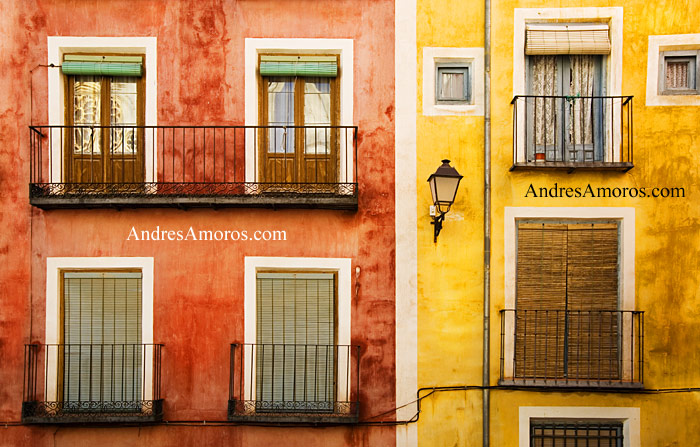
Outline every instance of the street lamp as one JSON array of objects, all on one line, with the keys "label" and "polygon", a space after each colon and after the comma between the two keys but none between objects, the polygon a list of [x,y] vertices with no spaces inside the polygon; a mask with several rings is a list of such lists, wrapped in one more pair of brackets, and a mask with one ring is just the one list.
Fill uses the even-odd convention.
[{"label": "street lamp", "polygon": [[441,166],[437,169],[435,173],[431,174],[428,180],[430,186],[432,198],[435,209],[432,225],[434,225],[434,242],[437,242],[437,238],[442,228],[442,224],[445,214],[449,211],[451,206],[454,202],[458,186],[463,176],[458,173],[457,170],[449,165],[450,160],[444,159]]}]

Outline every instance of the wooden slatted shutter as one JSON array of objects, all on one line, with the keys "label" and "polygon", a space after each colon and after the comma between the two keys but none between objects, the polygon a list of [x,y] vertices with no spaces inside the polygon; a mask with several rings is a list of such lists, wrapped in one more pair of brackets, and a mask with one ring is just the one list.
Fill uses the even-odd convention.
[{"label": "wooden slatted shutter", "polygon": [[566,224],[533,224],[521,223],[518,227],[518,250],[516,286],[517,290],[516,344],[516,376],[533,378],[560,377],[564,372],[564,336],[563,327],[566,305],[566,284],[567,228]]},{"label": "wooden slatted shutter", "polygon": [[[63,272],[63,310],[64,314],[63,329],[63,400],[69,407],[71,402],[141,401],[142,348],[141,329],[142,274],[138,272]],[[85,405],[75,408],[86,409]]]},{"label": "wooden slatted shutter", "polygon": [[331,411],[334,399],[335,355],[335,275],[331,273],[257,273],[257,358],[256,393],[258,401],[268,403],[257,409],[319,411]]},{"label": "wooden slatted shutter", "polygon": [[561,224],[520,222],[518,226],[518,247],[516,285],[516,303],[515,376],[523,378],[546,378],[615,379],[619,377],[618,315],[614,312],[618,307],[618,226],[614,223]]},{"label": "wooden slatted shutter", "polygon": [[619,379],[618,314],[609,312],[618,310],[618,224],[570,224],[568,234],[568,299],[567,308],[572,311],[569,315],[568,328],[568,378]]}]

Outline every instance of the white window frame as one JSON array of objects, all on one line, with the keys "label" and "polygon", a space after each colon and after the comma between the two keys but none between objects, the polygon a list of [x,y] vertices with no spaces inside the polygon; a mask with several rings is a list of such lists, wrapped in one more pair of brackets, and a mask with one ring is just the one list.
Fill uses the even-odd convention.
[{"label": "white window frame", "polygon": [[[621,310],[635,310],[635,209],[631,207],[505,207],[504,214],[504,309],[516,309],[517,224],[519,220],[528,219],[548,220],[557,221],[566,220],[578,222],[612,220],[618,221],[620,234],[619,239],[619,281],[618,286],[619,305]],[[514,347],[514,340],[512,335],[514,331],[514,319],[510,319],[505,322],[504,328],[506,336],[503,347],[504,353],[504,372],[513,372]],[[630,364],[631,360],[629,356],[632,350],[626,337],[623,341],[623,364]],[[630,381],[632,372],[628,369],[623,369],[623,380]]]},{"label": "white window frame", "polygon": [[[609,25],[611,45],[611,53],[605,58],[603,71],[606,77],[604,90],[608,96],[621,96],[622,90],[623,7],[583,7],[581,8],[515,8],[514,14],[513,75],[513,96],[528,94],[526,81],[527,75],[527,68],[525,50],[526,24],[531,23],[588,23],[603,22]],[[614,132],[612,128],[606,128],[604,161],[609,163],[620,159],[620,147],[622,140],[622,135]],[[519,126],[516,137],[516,162],[524,164],[527,160],[525,126]],[[516,104],[518,116],[525,116],[525,102],[521,101]],[[618,105],[614,112],[616,117],[622,115]],[[611,105],[607,105],[605,113],[612,114]]]},{"label": "white window frame", "polygon": [[552,419],[563,420],[567,419],[578,420],[589,420],[593,422],[621,422],[623,426],[623,447],[640,447],[640,407],[622,407],[550,406],[520,406],[519,411],[519,420],[518,447],[530,447],[530,424],[533,419]]},{"label": "white window frame", "polygon": [[[338,80],[340,87],[340,113],[339,126],[353,126],[353,77],[354,43],[353,39],[278,38],[245,38],[245,73],[244,77],[245,95],[245,125],[250,126],[259,125],[258,104],[259,100],[258,81],[257,73],[259,53],[302,54],[307,55],[320,54],[326,55],[333,54],[339,55]],[[354,167],[353,134],[349,132],[340,132],[339,147],[343,149],[339,155],[339,175],[338,179],[339,183],[350,182],[355,178]],[[255,154],[256,146],[256,139],[246,134],[245,145],[245,174],[246,182],[255,182],[258,170],[256,163],[260,162]]]},{"label": "white window frame", "polygon": [[[435,47],[423,47],[423,116],[484,116],[484,49],[479,47],[465,48]],[[469,83],[471,87],[471,98],[467,101],[462,102],[437,100],[437,68],[443,64],[447,66],[469,66]]]},{"label": "white window frame", "polygon": [[[96,271],[112,269],[139,269],[142,274],[142,311],[141,315],[142,321],[141,335],[143,344],[154,344],[153,323],[154,308],[153,304],[154,294],[154,258],[150,257],[48,257],[46,263],[47,267],[46,282],[46,311],[45,344],[60,344],[61,324],[61,275],[64,270],[75,270]],[[45,395],[45,401],[56,401],[58,397],[57,378],[59,371],[58,358],[48,358],[46,368],[47,377]],[[152,396],[153,372],[153,351],[145,353],[144,363],[141,368],[144,379],[144,386],[141,400],[148,396]]]},{"label": "white window frame", "polygon": [[[293,272],[333,272],[337,274],[337,341],[338,345],[351,345],[351,258],[270,257],[245,257],[244,290],[244,344],[257,344],[256,314],[257,310],[257,272],[272,269]],[[252,367],[254,360],[250,351],[246,351],[244,358],[245,363],[244,372],[244,396],[256,396],[256,369]],[[336,385],[336,400],[341,402],[350,400],[351,384],[358,379],[354,370],[348,375],[338,374]],[[347,356],[338,356],[336,367],[338,371],[346,371],[350,367]]]},{"label": "white window frame", "polygon": [[[157,37],[87,37],[65,36],[48,36],[48,64],[52,64],[56,67],[60,66],[66,53],[87,52],[109,54],[145,54],[145,126],[157,126]],[[64,93],[65,85],[61,68],[49,68],[48,75],[48,83],[49,125],[65,125]],[[157,147],[157,143],[155,133],[145,131],[145,147],[144,156],[145,182],[155,182],[154,174],[157,170],[157,154],[146,149]],[[50,178],[54,181],[59,178],[62,183],[65,179],[61,178],[63,159],[61,152],[63,144],[61,140],[61,132],[54,132],[50,146],[52,150],[50,157]]]},{"label": "white window frame", "polygon": [[678,34],[676,35],[655,35],[649,36],[648,45],[647,77],[646,92],[646,106],[700,106],[700,93],[699,74],[696,66],[696,83],[695,94],[691,91],[662,91],[664,67],[663,61],[665,53],[679,51],[696,53],[696,64],[700,63],[700,34]]}]

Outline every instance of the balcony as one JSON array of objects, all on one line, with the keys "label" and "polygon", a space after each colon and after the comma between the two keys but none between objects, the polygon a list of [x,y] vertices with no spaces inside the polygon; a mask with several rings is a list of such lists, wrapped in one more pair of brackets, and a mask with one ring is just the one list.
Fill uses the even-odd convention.
[{"label": "balcony", "polygon": [[43,209],[69,208],[212,207],[357,209],[358,199],[357,168],[357,126],[30,126],[30,204]]},{"label": "balcony", "polygon": [[509,310],[500,310],[501,320],[500,385],[517,386],[588,388],[643,388],[643,311],[555,310]]},{"label": "balcony", "polygon": [[155,344],[53,344],[41,345],[31,344],[25,346],[22,422],[27,423],[60,424],[69,423],[124,423],[161,421],[163,413],[163,401],[160,394],[161,353],[163,345]]},{"label": "balcony", "polygon": [[232,421],[271,423],[350,424],[358,422],[360,389],[359,380],[359,346],[337,345],[250,344],[232,344],[230,356],[230,381],[228,419]]},{"label": "balcony", "polygon": [[510,170],[528,170],[551,169],[565,170],[570,173],[576,170],[589,170],[625,172],[633,168],[633,127],[632,96],[544,96],[518,95],[510,102],[513,106],[513,163]]}]

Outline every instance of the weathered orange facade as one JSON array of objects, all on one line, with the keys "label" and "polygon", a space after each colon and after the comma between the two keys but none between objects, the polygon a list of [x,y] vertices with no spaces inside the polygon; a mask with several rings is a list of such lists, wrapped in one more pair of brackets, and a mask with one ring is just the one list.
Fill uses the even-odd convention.
[{"label": "weathered orange facade", "polygon": [[[3,230],[0,236],[2,303],[0,310],[0,425],[0,445],[271,445],[283,441],[287,446],[395,445],[395,428],[361,424],[367,418],[390,411],[376,420],[391,420],[395,403],[394,85],[394,1],[322,0],[124,1],[36,1],[4,2],[0,23],[3,29],[0,110],[0,220]],[[41,210],[28,201],[30,125],[48,123],[48,82],[47,43],[48,36],[157,37],[157,124],[162,126],[239,125],[245,121],[244,50],[246,38],[350,39],[353,43],[353,125],[358,126],[357,180],[358,210],[215,208],[177,209],[170,208],[72,209]],[[114,424],[67,426],[21,424],[25,343],[45,344],[47,257],[153,257],[153,342],[163,344],[162,365],[163,422],[133,427]],[[352,259],[351,343],[360,347],[360,424],[316,427],[300,424],[270,428],[227,422],[230,344],[244,340],[244,265],[246,257],[347,258]],[[285,231],[284,241],[149,241],[129,239],[130,231],[183,230]]]}]

